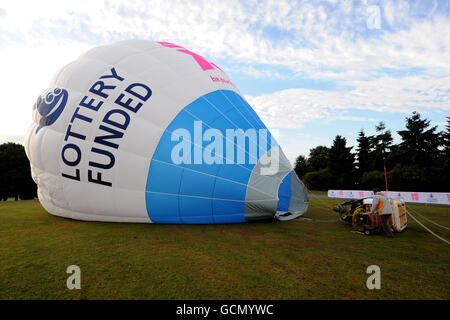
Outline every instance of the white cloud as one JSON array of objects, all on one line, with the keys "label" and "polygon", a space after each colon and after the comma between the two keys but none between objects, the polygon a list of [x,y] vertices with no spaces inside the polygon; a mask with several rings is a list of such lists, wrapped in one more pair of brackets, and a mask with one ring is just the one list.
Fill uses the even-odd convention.
[{"label": "white cloud", "polygon": [[10,142],[22,144],[24,143],[24,135],[0,135],[0,144],[8,142]]},{"label": "white cloud", "polygon": [[259,79],[261,78],[278,79],[287,79],[288,77],[280,72],[272,70],[266,68],[262,68],[254,67],[250,65],[247,65],[243,66],[239,65],[236,67],[230,67],[226,69],[227,73],[242,73],[251,77]]},{"label": "white cloud", "polygon": [[31,110],[38,96],[47,88],[52,76],[56,71],[67,63],[77,58],[80,52],[86,51],[89,46],[82,44],[70,44],[72,45],[49,47],[44,48],[40,47],[36,48],[25,46],[17,46],[6,49],[2,49],[2,59],[0,59],[0,69],[2,72],[2,77],[0,77],[1,114],[0,119],[0,137],[3,136],[2,141],[7,140],[12,136],[16,142],[18,136],[22,136],[31,122]]},{"label": "white cloud", "polygon": [[355,88],[345,91],[331,91],[304,89],[300,88],[284,90],[269,94],[254,97],[250,96],[245,97],[248,101],[257,111],[268,125],[273,128],[298,128],[311,121],[320,119],[337,120],[351,120],[358,121],[373,120],[368,118],[352,116],[352,110],[368,110],[389,113],[393,112],[410,113],[415,110],[424,113],[436,110],[450,111],[450,98],[448,94],[448,85],[450,81],[450,77],[435,79],[424,79],[420,77],[394,78],[385,77],[380,79],[365,81],[359,81],[347,82]]},{"label": "white cloud", "polygon": [[[338,79],[360,78],[372,70],[383,68],[402,68],[418,67],[433,70],[442,67],[446,73],[450,73],[450,38],[442,31],[450,28],[450,20],[436,16],[433,20],[415,21],[411,19],[408,1],[382,1],[385,19],[392,25],[403,22],[408,27],[395,29],[391,32],[382,29],[379,34],[366,38],[365,6],[360,2],[342,1],[327,13],[323,6],[314,1],[297,2],[287,1],[244,2],[232,1],[199,1],[191,2],[165,1],[77,1],[65,6],[59,1],[27,2],[28,10],[23,10],[24,3],[14,0],[7,3],[7,14],[0,24],[0,30],[6,30],[11,35],[9,41],[18,37],[29,43],[42,43],[67,41],[69,37],[94,43],[113,41],[131,37],[173,41],[214,59],[228,58],[233,62],[286,66],[307,77]],[[266,27],[276,27],[290,36],[285,40],[267,38],[263,32]]]}]

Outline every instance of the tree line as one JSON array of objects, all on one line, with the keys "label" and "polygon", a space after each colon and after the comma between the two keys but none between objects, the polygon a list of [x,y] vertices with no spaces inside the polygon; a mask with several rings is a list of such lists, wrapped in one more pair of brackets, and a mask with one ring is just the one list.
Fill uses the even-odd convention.
[{"label": "tree line", "polygon": [[417,112],[413,112],[411,116],[406,118],[406,125],[404,130],[397,131],[401,138],[401,143],[394,144],[391,131],[387,129],[382,121],[375,126],[376,134],[368,136],[361,128],[358,136],[356,148],[347,145],[346,139],[338,134],[330,147],[320,146],[311,149],[308,159],[301,154],[296,158],[295,171],[309,189],[317,190],[340,189],[371,189],[377,186],[384,191],[385,185],[384,167],[386,167],[389,190],[404,191],[449,191],[450,171],[450,117],[447,117],[446,131],[437,132],[437,126],[431,126],[430,121],[424,118]]},{"label": "tree line", "polygon": [[36,197],[37,188],[31,176],[30,164],[25,152],[24,147],[20,144],[8,142],[0,145],[0,201],[5,201],[9,198],[14,198],[15,200],[22,199],[32,199]]}]

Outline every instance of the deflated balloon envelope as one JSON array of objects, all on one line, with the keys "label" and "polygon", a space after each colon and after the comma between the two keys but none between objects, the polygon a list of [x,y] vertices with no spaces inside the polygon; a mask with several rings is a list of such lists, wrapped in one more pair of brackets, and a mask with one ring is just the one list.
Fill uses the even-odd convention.
[{"label": "deflated balloon envelope", "polygon": [[277,217],[281,220],[292,219],[304,213],[309,205],[306,189],[292,169],[288,160],[261,120],[228,77],[217,65],[182,47],[171,43],[132,40],[94,48],[58,71],[49,86],[37,100],[33,109],[33,121],[26,136],[25,147],[31,166],[33,178],[38,186],[38,197],[44,208],[53,215],[82,220],[95,221],[175,223],[232,223]]}]

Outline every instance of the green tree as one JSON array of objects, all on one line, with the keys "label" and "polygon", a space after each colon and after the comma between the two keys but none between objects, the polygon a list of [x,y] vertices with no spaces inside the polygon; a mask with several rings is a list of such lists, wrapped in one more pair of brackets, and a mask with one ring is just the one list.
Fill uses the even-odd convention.
[{"label": "green tree", "polygon": [[371,143],[373,146],[373,151],[369,154],[372,160],[372,164],[371,169],[374,170],[383,170],[385,162],[390,163],[391,157],[390,159],[391,154],[390,154],[392,146],[393,140],[390,130],[387,130],[384,122],[379,122],[379,124],[375,127],[377,134],[371,137]]},{"label": "green tree", "polygon": [[437,126],[430,127],[430,121],[426,119],[421,119],[420,113],[413,112],[412,116],[406,118],[406,129],[404,130],[397,131],[400,136],[401,136],[402,140],[398,147],[399,152],[402,154],[403,164],[414,165],[425,167],[438,157],[438,147],[442,144],[439,133],[436,132]]},{"label": "green tree", "polygon": [[372,171],[364,172],[361,182],[362,186],[366,189],[372,190],[373,188],[377,187],[383,190],[384,188],[385,183],[384,172],[378,170],[374,170]]},{"label": "green tree", "polygon": [[437,126],[431,127],[428,119],[422,119],[419,113],[413,112],[411,116],[406,118],[406,126],[405,130],[397,131],[402,139],[401,143],[395,148],[395,163],[400,165],[395,172],[397,176],[393,176],[394,181],[402,177],[399,182],[402,186],[393,185],[392,188],[398,188],[421,191],[438,191],[445,190],[446,186],[446,159],[443,155],[443,151],[438,148],[445,144],[442,133],[437,132]]},{"label": "green tree", "polygon": [[308,171],[317,171],[326,168],[328,165],[329,159],[329,155],[330,151],[328,147],[324,146],[317,146],[317,147],[310,149],[310,154],[307,162],[308,166]]},{"label": "green tree", "polygon": [[442,144],[444,148],[443,150],[443,154],[447,160],[448,159],[450,158],[450,117],[447,117],[447,120],[446,131],[442,133]]},{"label": "green tree", "polygon": [[358,146],[356,150],[357,151],[356,155],[357,159],[358,175],[361,178],[363,174],[371,169],[371,165],[372,161],[370,155],[372,148],[371,138],[365,135],[364,131],[361,129],[357,138]]},{"label": "green tree", "polygon": [[438,191],[438,187],[437,189],[436,186],[430,185],[430,176],[436,175],[426,168],[421,168],[416,166],[396,164],[394,168],[388,172],[388,177],[389,185],[391,190],[414,191]]},{"label": "green tree", "polygon": [[17,201],[19,198],[24,199],[28,199],[36,197],[36,186],[31,177],[30,165],[25,153],[24,147],[22,145],[14,143],[5,143],[0,146],[0,199],[6,200],[9,197],[14,197]]},{"label": "green tree", "polygon": [[327,190],[335,187],[335,180],[328,167],[320,170],[316,171],[309,172],[304,175],[303,180],[307,188],[311,190]]},{"label": "green tree", "polygon": [[337,135],[334,140],[332,145],[330,149],[328,166],[333,177],[335,177],[335,184],[337,188],[350,188],[354,186],[354,181],[355,165],[354,167],[355,158],[354,154],[350,153],[353,147],[346,147],[346,139],[339,135]]},{"label": "green tree", "polygon": [[448,192],[449,190],[448,185],[448,181],[450,181],[450,117],[447,117],[447,120],[446,131],[441,133],[442,140],[443,150],[442,150],[439,162],[443,165],[439,166],[443,168],[443,173],[441,177],[442,179],[440,185],[440,190]]},{"label": "green tree", "polygon": [[306,174],[308,169],[307,166],[307,158],[302,155],[299,155],[296,159],[294,169],[297,175],[301,180],[305,174]]}]

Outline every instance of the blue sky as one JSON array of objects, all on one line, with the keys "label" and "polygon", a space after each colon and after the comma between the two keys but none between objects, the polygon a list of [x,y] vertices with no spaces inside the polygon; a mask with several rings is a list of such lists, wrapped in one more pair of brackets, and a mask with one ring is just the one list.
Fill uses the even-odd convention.
[{"label": "blue sky", "polygon": [[404,128],[405,118],[416,110],[444,130],[446,119],[450,114],[450,1],[442,0],[393,1],[389,0],[321,1],[166,1],[84,1],[35,1],[3,0],[0,4],[0,69],[3,75],[0,79],[2,102],[0,109],[0,142],[11,141],[22,142],[26,129],[31,120],[31,108],[36,98],[47,86],[54,72],[92,47],[126,39],[145,39],[177,43],[201,55],[220,66],[230,77],[275,135],[292,162],[298,154],[308,155],[309,149],[318,145],[329,145],[336,134],[343,135],[353,146],[359,130],[363,129],[369,134],[374,133],[376,122],[384,121],[388,129],[394,132]]}]

